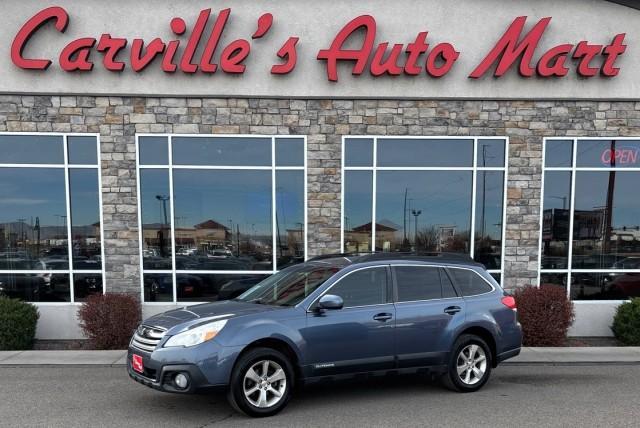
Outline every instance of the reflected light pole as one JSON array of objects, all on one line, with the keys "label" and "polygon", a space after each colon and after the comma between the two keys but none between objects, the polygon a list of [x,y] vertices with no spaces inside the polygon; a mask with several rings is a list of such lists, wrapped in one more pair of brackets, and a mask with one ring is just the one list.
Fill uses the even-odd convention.
[{"label": "reflected light pole", "polygon": [[24,223],[26,220],[26,218],[18,218],[17,220],[20,224],[20,240],[23,244],[24,247],[25,236],[24,235]]},{"label": "reflected light pole", "polygon": [[156,199],[162,203],[164,222],[161,227],[159,240],[160,242],[160,256],[165,258],[166,250],[165,252],[164,231],[165,227],[168,223],[166,204],[166,202],[170,199],[168,195],[156,195]]},{"label": "reflected light pole", "polygon": [[[62,227],[63,229],[66,228],[66,220],[67,216],[65,215],[54,214],[54,216],[58,218],[59,219],[57,220],[62,220]],[[57,228],[58,226],[58,239],[63,238],[64,234],[62,229],[60,227],[60,222],[58,221]]]},{"label": "reflected light pole", "polygon": [[418,216],[421,215],[422,211],[420,210],[412,209],[411,214],[415,217],[414,230],[414,240],[415,250],[417,250],[417,232]]}]

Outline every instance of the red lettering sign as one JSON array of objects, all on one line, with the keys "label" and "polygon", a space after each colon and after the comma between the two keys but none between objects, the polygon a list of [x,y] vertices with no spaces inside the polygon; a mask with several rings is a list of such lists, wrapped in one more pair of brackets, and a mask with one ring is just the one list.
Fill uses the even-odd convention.
[{"label": "red lettering sign", "polygon": [[64,32],[68,24],[69,17],[64,9],[60,7],[49,7],[39,12],[24,24],[17,34],[13,41],[11,48],[11,57],[14,64],[23,69],[36,69],[45,70],[50,66],[51,61],[47,59],[24,59],[23,54],[24,48],[33,35],[50,20],[54,20],[56,29],[60,32]]},{"label": "red lettering sign", "polygon": [[[186,36],[186,45],[181,53],[179,48],[184,41],[179,38],[165,41],[158,37],[147,43],[141,39],[133,39],[128,62],[134,72],[141,72],[160,57],[160,66],[166,73],[173,73],[179,70],[191,74],[199,70],[205,73],[216,73],[218,65],[213,61],[231,11],[227,9],[220,11],[208,36],[204,35],[211,16],[211,9],[205,9],[200,12],[193,26]],[[127,66],[122,54],[128,43],[128,39],[113,37],[109,34],[102,34],[98,39],[91,37],[82,37],[68,43],[61,51],[59,58],[59,66],[66,71],[92,71],[94,64],[91,59],[92,52],[97,51],[103,55],[103,65],[108,71],[122,72]],[[14,64],[23,69],[46,70],[51,64],[51,59],[35,59],[25,58],[23,53],[30,39],[50,21],[54,22],[56,29],[63,34],[69,22],[69,16],[63,7],[49,7],[39,12],[26,22],[15,36],[11,49],[11,57]],[[243,39],[238,39],[230,42],[223,47],[219,57],[220,68],[226,73],[243,73],[246,67],[244,63],[251,51],[250,41]],[[297,58],[295,48],[298,37],[290,37],[276,55],[286,63],[274,65],[273,74],[284,74],[290,72],[295,66]],[[259,39],[265,36],[272,27],[273,15],[265,12],[258,20],[252,39]],[[184,19],[180,17],[174,17],[169,24],[170,29],[175,36],[182,36],[187,33],[188,27]],[[204,37],[208,37],[201,57],[196,59],[196,52]],[[120,60],[115,59],[120,54]]]},{"label": "red lettering sign", "polygon": [[615,149],[606,149],[602,152],[601,156],[601,160],[603,164],[607,166],[628,165],[636,164],[638,160],[638,153],[640,149],[632,147],[622,147]]},{"label": "red lettering sign", "polygon": [[[352,68],[352,75],[361,75],[367,66],[372,76],[388,75],[396,76],[402,73],[409,75],[418,75],[421,71],[421,67],[418,63],[420,57],[428,51],[429,46],[426,42],[428,32],[420,32],[414,42],[408,44],[406,48],[401,44],[394,44],[389,52],[389,42],[380,42],[373,50],[377,25],[375,19],[368,15],[363,15],[352,20],[343,27],[334,39],[329,48],[320,50],[317,56],[317,60],[323,60],[327,62],[327,76],[330,81],[338,82],[337,64],[341,61],[355,62]],[[427,54],[425,66],[425,73],[432,77],[441,77],[448,73],[459,55],[451,43],[439,43]],[[360,49],[343,49],[344,44],[360,30],[364,30],[364,40]],[[409,55],[402,55],[404,51]],[[369,60],[373,51],[373,57]]]},{"label": "red lettering sign", "polygon": [[534,69],[532,62],[536,49],[552,17],[543,18],[522,38],[522,34],[527,17],[522,16],[515,19],[504,34],[490,52],[470,74],[469,78],[480,78],[497,62],[493,76],[499,77],[505,74],[519,58],[518,72],[524,77],[532,77],[535,70],[539,77],[561,77],[566,76],[569,70],[565,63],[572,50],[574,59],[581,59],[576,72],[583,77],[593,77],[598,69],[589,66],[593,59],[600,54],[605,58],[600,70],[602,75],[608,77],[616,76],[620,70],[614,66],[616,59],[625,52],[627,46],[623,44],[625,33],[616,35],[613,41],[602,50],[602,45],[591,45],[585,41],[580,41],[574,49],[574,44],[564,44],[553,47],[542,55]]},{"label": "red lettering sign", "polygon": [[[102,55],[102,65],[107,71],[122,72],[128,65],[137,74],[156,62],[165,73],[214,73],[220,68],[224,73],[241,74],[246,70],[245,62],[251,53],[252,45],[248,38],[239,38],[219,47],[232,10],[228,8],[218,12],[213,24],[209,26],[212,14],[211,8],[202,10],[190,26],[181,16],[172,18],[168,26],[174,37],[167,41],[157,37],[148,42],[135,37],[127,54],[128,39],[105,33],[95,37],[81,37],[67,43],[60,51],[58,62],[61,69],[68,72],[90,72],[94,66],[96,52]],[[529,31],[525,33],[526,15],[515,19],[490,51],[468,76],[475,79],[486,76],[491,68],[493,76],[501,77],[516,65],[522,77],[563,77],[568,75],[572,66],[570,58],[576,60],[575,73],[582,77],[592,77],[598,74],[605,77],[615,77],[621,71],[616,62],[626,52],[625,33],[617,34],[609,45],[592,44],[585,40],[557,45],[544,52],[536,51],[551,21],[550,17],[540,19]],[[351,75],[361,75],[366,69],[373,76],[415,76],[424,75],[434,78],[444,77],[450,72],[460,55],[451,42],[441,42],[431,46],[427,41],[428,31],[420,31],[409,44],[376,41],[378,23],[372,15],[361,15],[348,22],[334,37],[328,48],[319,50],[316,59],[325,62],[328,81],[339,82],[338,65],[345,62],[351,63]],[[43,9],[27,21],[16,34],[11,47],[11,59],[17,67],[30,70],[46,70],[53,62],[49,58],[26,58],[24,52],[31,38],[51,22],[58,33],[64,33],[70,20],[65,8],[55,6]],[[280,60],[269,69],[272,74],[288,74],[294,70],[298,59],[297,46],[300,38],[290,35],[274,55]],[[267,37],[274,21],[272,13],[264,13],[257,20],[256,29],[251,33],[251,40],[259,46],[261,38]],[[359,48],[344,48],[348,44]]]}]

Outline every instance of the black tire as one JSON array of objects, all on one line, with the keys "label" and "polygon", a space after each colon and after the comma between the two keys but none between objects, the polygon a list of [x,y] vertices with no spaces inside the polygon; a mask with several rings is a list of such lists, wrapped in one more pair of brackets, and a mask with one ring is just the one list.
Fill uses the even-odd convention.
[{"label": "black tire", "polygon": [[[482,388],[486,384],[490,377],[492,368],[493,356],[489,347],[485,341],[478,336],[470,334],[466,334],[459,337],[453,345],[449,359],[447,372],[442,378],[443,384],[449,389],[459,392],[465,393],[470,392],[474,392]],[[485,358],[483,375],[473,384],[466,383],[458,374],[459,357],[462,351],[472,345],[476,345],[483,350]],[[473,374],[474,378],[477,375]]]},{"label": "black tire", "polygon": [[[286,406],[291,397],[294,379],[294,371],[291,363],[287,357],[282,353],[274,349],[261,347],[252,349],[242,355],[237,362],[232,372],[228,396],[229,402],[234,409],[251,417],[268,417],[276,414]],[[250,402],[245,395],[245,376],[250,369],[257,363],[264,360],[272,361],[279,365],[282,369],[284,373],[286,381],[282,393],[282,397],[274,405],[267,407],[259,407]]]}]

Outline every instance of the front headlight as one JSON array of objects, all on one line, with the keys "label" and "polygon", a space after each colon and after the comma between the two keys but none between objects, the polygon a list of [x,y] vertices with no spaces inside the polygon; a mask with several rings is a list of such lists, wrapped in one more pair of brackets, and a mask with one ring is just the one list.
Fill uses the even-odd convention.
[{"label": "front headlight", "polygon": [[163,347],[189,347],[197,345],[215,338],[216,336],[226,324],[228,320],[220,320],[212,323],[206,324],[183,332],[169,338]]}]

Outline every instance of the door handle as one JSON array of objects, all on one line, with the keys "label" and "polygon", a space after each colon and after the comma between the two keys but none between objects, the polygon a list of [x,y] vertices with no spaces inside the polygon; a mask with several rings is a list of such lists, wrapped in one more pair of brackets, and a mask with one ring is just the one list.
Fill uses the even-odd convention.
[{"label": "door handle", "polygon": [[391,313],[379,313],[372,318],[377,321],[385,322],[393,318]]},{"label": "door handle", "polygon": [[457,306],[450,306],[444,309],[444,313],[451,315],[453,315],[461,311],[461,307]]}]

